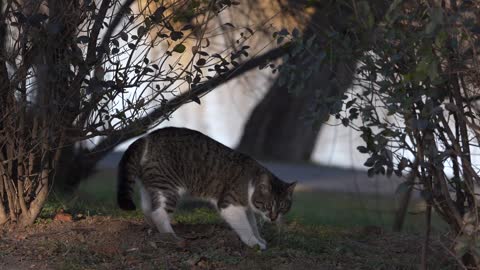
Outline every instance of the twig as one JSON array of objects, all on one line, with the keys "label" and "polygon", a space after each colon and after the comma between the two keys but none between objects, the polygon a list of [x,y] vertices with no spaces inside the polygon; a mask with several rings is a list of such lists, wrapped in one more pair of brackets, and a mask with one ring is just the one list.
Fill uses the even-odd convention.
[{"label": "twig", "polygon": [[408,176],[407,180],[405,181],[410,182],[410,186],[409,184],[408,189],[404,194],[403,192],[398,209],[396,210],[394,222],[393,227],[393,231],[397,232],[401,232],[404,222],[405,224],[405,219],[409,204],[411,198],[415,180],[416,176],[417,178],[418,164],[418,158],[415,158],[415,160],[412,166],[412,170]]},{"label": "twig", "polygon": [[440,246],[445,249],[445,250],[450,256],[454,257],[458,264],[458,265],[462,267],[462,269],[467,270],[468,270],[468,269],[458,257],[447,247],[440,241],[439,242]]},{"label": "twig", "polygon": [[432,208],[430,200],[427,201],[426,218],[426,230],[423,248],[422,247],[421,265],[420,269],[425,270],[427,270],[427,262],[429,241],[431,229],[431,210]]}]

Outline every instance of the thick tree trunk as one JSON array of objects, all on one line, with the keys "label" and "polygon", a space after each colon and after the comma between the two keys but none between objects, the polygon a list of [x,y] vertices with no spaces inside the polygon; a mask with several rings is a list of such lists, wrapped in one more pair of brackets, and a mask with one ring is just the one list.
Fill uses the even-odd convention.
[{"label": "thick tree trunk", "polygon": [[[261,159],[293,161],[309,161],[320,129],[320,124],[313,125],[311,121],[304,121],[303,117],[311,117],[313,113],[315,117],[323,121],[328,119],[329,108],[318,108],[319,100],[329,97],[340,97],[352,83],[354,73],[355,59],[349,59],[349,61],[325,64],[321,67],[318,74],[312,74],[305,83],[304,89],[300,89],[299,95],[290,94],[286,86],[279,83],[280,79],[290,74],[279,73],[278,78],[261,102],[253,110],[245,126],[243,135],[238,146],[239,150]],[[347,28],[344,18],[349,17],[352,11],[345,9],[335,11],[336,3],[318,7],[305,31],[304,38],[308,39],[313,35],[322,34],[332,28],[341,33],[345,32]],[[302,68],[312,64],[311,56],[303,53],[302,58],[292,60],[298,65],[298,72],[302,72]],[[311,55],[320,55],[325,48],[320,44],[318,51],[313,51]],[[317,42],[323,42],[323,39],[317,39]]]},{"label": "thick tree trunk", "polygon": [[260,103],[256,106],[244,128],[244,132],[238,147],[240,151],[247,153],[261,159],[272,160],[288,160],[292,161],[309,160],[318,134],[319,128],[306,124],[300,117],[308,112],[308,103],[312,102],[311,94],[315,92],[315,88],[304,89],[301,96],[295,97],[289,93],[285,87],[273,86]]},{"label": "thick tree trunk", "polygon": [[61,157],[62,157],[59,161],[57,172],[55,176],[55,188],[57,188],[63,192],[70,193],[74,192],[80,183],[96,172],[96,166],[98,162],[110,152],[110,148],[99,152],[89,153],[88,149],[79,148],[75,149],[75,147],[71,146],[63,149]]},{"label": "thick tree trunk", "polygon": [[[246,124],[238,149],[243,152],[250,154],[260,159],[294,161],[309,161],[321,127],[301,118],[313,113],[312,109],[321,97],[334,96],[340,97],[350,85],[353,77],[354,67],[354,60],[350,63],[338,63],[334,68],[328,67],[323,67],[319,74],[311,77],[306,86],[298,96],[290,94],[284,86],[280,87],[275,83],[264,98],[255,108]],[[328,109],[321,110],[322,115],[316,115],[322,120],[328,119]]]}]

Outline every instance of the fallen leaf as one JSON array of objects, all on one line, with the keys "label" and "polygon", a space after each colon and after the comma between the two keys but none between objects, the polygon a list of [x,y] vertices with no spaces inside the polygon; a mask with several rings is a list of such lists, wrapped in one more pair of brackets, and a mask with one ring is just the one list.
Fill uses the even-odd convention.
[{"label": "fallen leaf", "polygon": [[55,215],[54,220],[64,222],[72,222],[73,220],[72,215],[67,213],[61,212],[60,212]]}]

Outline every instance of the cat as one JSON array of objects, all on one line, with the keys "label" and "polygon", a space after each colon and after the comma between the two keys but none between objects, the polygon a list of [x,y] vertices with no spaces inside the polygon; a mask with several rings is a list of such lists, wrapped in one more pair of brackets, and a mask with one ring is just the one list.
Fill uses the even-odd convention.
[{"label": "cat", "polygon": [[255,214],[259,215],[267,221],[275,221],[288,212],[292,204],[292,196],[296,183],[286,183],[278,178],[252,158],[234,150],[197,131],[184,128],[167,127],[157,130],[137,140],[130,145],[121,159],[118,170],[118,184],[117,197],[119,207],[124,210],[135,210],[135,205],[132,199],[133,187],[135,180],[140,187],[142,209],[146,222],[162,233],[168,234],[179,240],[170,224],[170,215],[175,209],[177,203],[182,196],[187,194],[193,197],[210,201],[243,242],[250,247],[259,246],[263,251],[267,244],[258,231]]}]

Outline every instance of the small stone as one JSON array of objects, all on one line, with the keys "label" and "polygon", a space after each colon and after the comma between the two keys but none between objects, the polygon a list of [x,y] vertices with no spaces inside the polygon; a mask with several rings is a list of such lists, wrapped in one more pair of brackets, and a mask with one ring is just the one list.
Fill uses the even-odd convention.
[{"label": "small stone", "polygon": [[139,248],[135,247],[132,248],[128,249],[127,248],[126,252],[134,252],[139,250]]},{"label": "small stone", "polygon": [[156,243],[152,241],[148,241],[148,243],[152,248],[157,249],[158,247]]}]

